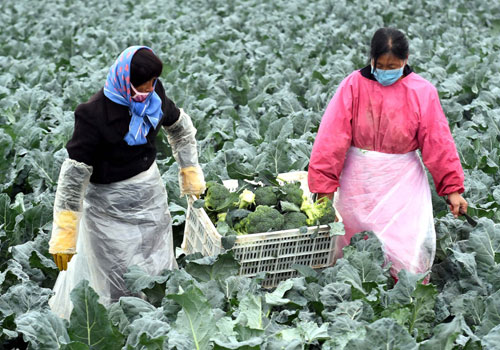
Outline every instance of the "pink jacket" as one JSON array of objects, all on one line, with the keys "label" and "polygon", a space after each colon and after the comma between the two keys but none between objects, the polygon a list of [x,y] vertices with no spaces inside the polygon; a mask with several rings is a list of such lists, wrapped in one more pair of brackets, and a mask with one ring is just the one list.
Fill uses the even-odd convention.
[{"label": "pink jacket", "polygon": [[324,113],[313,147],[308,172],[309,190],[314,193],[331,193],[336,191],[347,151],[351,145],[362,149],[395,154],[401,154],[420,149],[423,161],[433,178],[439,195],[445,195],[456,191],[464,193],[464,174],[456,148],[445,116],[441,107],[436,88],[429,82],[417,74],[412,72],[392,85],[385,87],[376,81],[363,77],[360,71],[355,71],[342,81]]}]

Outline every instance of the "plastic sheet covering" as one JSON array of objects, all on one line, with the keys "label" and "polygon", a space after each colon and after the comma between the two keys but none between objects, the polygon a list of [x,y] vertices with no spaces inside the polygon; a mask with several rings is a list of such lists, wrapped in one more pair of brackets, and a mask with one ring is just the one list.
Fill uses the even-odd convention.
[{"label": "plastic sheet covering", "polygon": [[52,254],[58,253],[71,254],[75,253],[76,244],[78,232],[77,228],[81,217],[84,192],[89,182],[90,177],[92,173],[92,167],[80,162],[70,159],[66,159],[62,165],[59,175],[54,206],[54,211],[53,215],[54,219],[51,237],[49,244],[49,252]]},{"label": "plastic sheet covering", "polygon": [[100,296],[99,302],[107,305],[118,300],[121,296],[132,295],[127,289],[123,277],[129,266],[137,265],[150,274],[158,274],[165,269],[176,269],[177,265],[174,254],[172,235],[171,217],[168,209],[167,194],[155,162],[149,169],[129,179],[109,184],[89,184],[83,203],[83,212],[77,244],[77,253],[69,263],[67,271],[61,271],[54,287],[55,295],[50,299],[49,304],[52,310],[61,317],[69,318],[72,308],[70,292],[82,278],[89,280],[91,286]]},{"label": "plastic sheet covering", "polygon": [[172,125],[168,127],[164,127],[167,132],[167,138],[169,143],[172,148],[173,155],[178,163],[180,168],[183,168],[198,165],[197,145],[195,137],[196,133],[196,130],[192,123],[191,118],[185,113],[183,109],[180,109],[180,115],[178,120]]},{"label": "plastic sheet covering", "polygon": [[350,242],[350,238],[357,232],[366,231],[373,231],[381,241],[387,260],[392,263],[391,274],[396,277],[398,272],[403,269],[416,273],[426,272],[431,268],[435,254],[435,235],[430,188],[421,160],[415,151],[403,154],[388,154],[351,147],[348,151],[340,179],[340,186],[335,205],[343,219],[346,235],[337,237],[337,257],[341,257],[341,249]]},{"label": "plastic sheet covering", "polygon": [[173,155],[179,165],[179,180],[181,196],[186,195],[198,195],[204,192],[205,188],[205,182],[202,170],[198,163],[197,144],[195,137],[196,130],[192,123],[191,118],[181,109],[180,117],[172,126],[165,127],[168,141],[172,148]]}]

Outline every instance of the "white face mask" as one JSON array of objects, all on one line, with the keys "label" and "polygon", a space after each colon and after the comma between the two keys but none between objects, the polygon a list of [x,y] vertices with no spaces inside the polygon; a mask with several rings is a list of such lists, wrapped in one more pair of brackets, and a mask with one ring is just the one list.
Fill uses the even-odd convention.
[{"label": "white face mask", "polygon": [[145,92],[145,93],[137,91],[133,85],[131,83],[131,87],[135,94],[132,98],[135,102],[142,102],[146,100],[146,99],[150,93],[149,92]]}]

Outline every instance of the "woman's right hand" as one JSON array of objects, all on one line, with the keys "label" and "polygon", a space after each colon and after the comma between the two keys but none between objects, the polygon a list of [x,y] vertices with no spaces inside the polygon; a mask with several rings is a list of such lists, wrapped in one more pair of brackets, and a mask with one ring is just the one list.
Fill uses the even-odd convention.
[{"label": "woman's right hand", "polygon": [[449,204],[450,210],[456,219],[460,214],[462,214],[467,213],[467,209],[468,205],[467,201],[457,192],[453,192],[453,193],[447,195],[447,199],[449,200]]},{"label": "woman's right hand", "polygon": [[327,197],[328,199],[333,200],[334,192],[330,193],[318,193],[317,195],[317,199],[324,198],[322,197]]},{"label": "woman's right hand", "polygon": [[[333,201],[334,192],[330,193],[318,193],[317,196],[317,200],[322,199],[320,198],[326,197],[330,200]],[[338,216],[336,216],[335,221],[336,222],[340,221],[339,220]]]}]

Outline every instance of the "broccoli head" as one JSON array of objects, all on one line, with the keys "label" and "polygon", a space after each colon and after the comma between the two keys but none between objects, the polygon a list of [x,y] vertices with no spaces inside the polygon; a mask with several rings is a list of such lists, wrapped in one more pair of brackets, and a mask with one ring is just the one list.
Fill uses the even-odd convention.
[{"label": "broccoli head", "polygon": [[205,202],[205,208],[211,211],[215,211],[219,210],[227,205],[231,195],[230,191],[226,187],[221,184],[214,182],[208,182],[206,186],[207,186],[206,194],[204,198]]},{"label": "broccoli head", "polygon": [[255,194],[251,191],[247,189],[246,189],[239,195],[239,199],[237,203],[234,204],[238,205],[239,210],[240,209],[246,209],[255,204]]},{"label": "broccoli head", "polygon": [[272,186],[266,186],[262,187],[258,187],[255,191],[254,193],[255,195],[255,203],[257,206],[260,205],[273,206],[277,205],[278,201],[275,191],[274,187]]},{"label": "broccoli head", "polygon": [[227,220],[226,219],[227,214],[228,213],[225,212],[217,214],[217,218],[219,222],[223,222]]},{"label": "broccoli head", "polygon": [[325,207],[324,210],[323,215],[320,217],[319,222],[322,225],[324,225],[335,222],[336,218],[336,213],[331,200],[327,198],[324,202]]},{"label": "broccoli head", "polygon": [[284,215],[284,224],[283,228],[284,230],[293,229],[299,228],[307,225],[307,217],[304,213],[300,212],[289,212],[285,214]]},{"label": "broccoli head", "polygon": [[318,221],[321,225],[322,223],[321,219],[324,217],[323,223],[329,223],[335,221],[335,212],[332,205],[332,201],[325,197],[323,197],[312,203],[305,197],[300,209],[307,215],[307,225],[315,225]]},{"label": "broccoli head", "polygon": [[281,230],[284,224],[284,218],[282,214],[277,210],[268,206],[261,205],[257,206],[256,210],[250,214],[240,222],[240,232],[249,234]]},{"label": "broccoli head", "polygon": [[278,198],[280,201],[284,201],[292,203],[299,207],[300,207],[303,201],[303,191],[300,187],[300,182],[296,182],[294,183],[287,183],[280,187]]},{"label": "broccoli head", "polygon": [[245,234],[241,221],[248,216],[251,212],[251,211],[244,209],[235,209],[227,212],[227,214],[225,220],[230,227],[238,234]]}]

